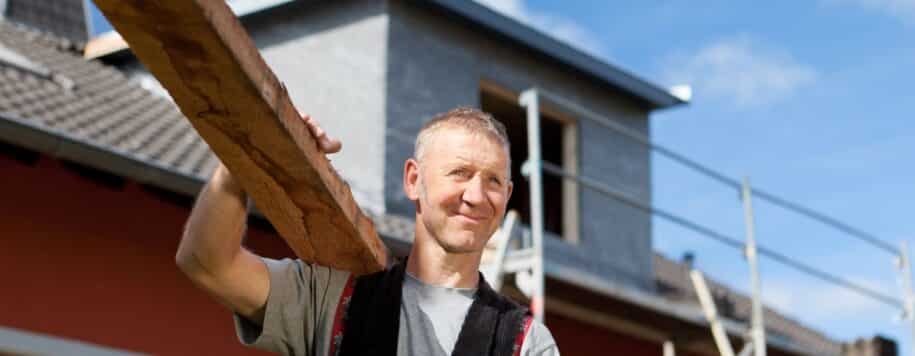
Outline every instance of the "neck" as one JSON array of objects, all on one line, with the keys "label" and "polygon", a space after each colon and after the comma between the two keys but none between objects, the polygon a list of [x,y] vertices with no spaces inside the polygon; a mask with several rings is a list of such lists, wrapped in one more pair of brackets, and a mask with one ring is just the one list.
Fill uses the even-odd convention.
[{"label": "neck", "polygon": [[479,268],[482,251],[466,253],[449,253],[430,237],[417,229],[411,254],[406,267],[406,271],[419,280],[427,284],[453,288],[477,288],[479,281]]}]

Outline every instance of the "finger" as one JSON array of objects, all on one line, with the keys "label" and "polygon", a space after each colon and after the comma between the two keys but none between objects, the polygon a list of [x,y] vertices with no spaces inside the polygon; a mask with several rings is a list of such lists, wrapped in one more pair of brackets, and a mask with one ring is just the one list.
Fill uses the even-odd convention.
[{"label": "finger", "polygon": [[316,122],[309,114],[302,114],[301,117],[302,121],[308,126],[309,130],[313,132]]},{"label": "finger", "polygon": [[308,127],[311,133],[316,140],[320,149],[326,154],[329,154],[339,152],[342,148],[342,144],[339,140],[329,137],[324,129],[320,127],[317,121],[307,114],[303,114],[301,117]]},{"label": "finger", "polygon": [[326,131],[325,133],[324,129],[317,125],[316,124],[313,128],[312,133],[317,139],[321,139],[321,138],[326,136]]},{"label": "finger", "polygon": [[326,154],[330,154],[339,152],[342,148],[342,144],[340,140],[331,138],[324,136],[319,142],[321,150]]},{"label": "finger", "polygon": [[317,136],[318,135],[317,131],[319,127],[316,120],[314,120],[311,116],[306,114],[302,116],[303,121],[307,124],[306,125],[313,136]]}]

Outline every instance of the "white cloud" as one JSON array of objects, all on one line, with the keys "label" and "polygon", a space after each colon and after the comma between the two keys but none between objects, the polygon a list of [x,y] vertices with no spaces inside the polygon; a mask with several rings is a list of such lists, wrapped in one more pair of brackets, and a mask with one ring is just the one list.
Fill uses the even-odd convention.
[{"label": "white cloud", "polygon": [[551,14],[542,13],[531,10],[523,0],[474,0],[477,2],[494,10],[532,27],[566,43],[595,56],[603,57],[606,55],[604,46],[588,30],[569,19]]},{"label": "white cloud", "polygon": [[907,24],[911,25],[915,24],[915,0],[826,0],[827,3],[842,4],[851,4],[871,10],[881,11],[898,18]]},{"label": "white cloud", "polygon": [[[816,325],[828,325],[838,322],[854,320],[863,316],[879,317],[883,316],[888,322],[902,310],[896,310],[880,302],[840,286],[822,283],[812,283],[806,281],[792,279],[783,280],[767,280],[762,286],[763,301],[767,305],[791,317],[800,319]],[[876,281],[860,278],[851,278],[853,282],[864,287],[875,291],[879,291],[891,297],[897,297],[895,290],[886,291],[896,286],[882,285]]]},{"label": "white cloud", "polygon": [[684,83],[692,85],[695,90],[695,98],[699,100],[709,97],[721,98],[732,101],[737,107],[743,108],[768,104],[791,95],[804,86],[812,83],[816,77],[816,70],[798,62],[785,50],[763,46],[756,42],[748,36],[737,36],[712,43],[690,54],[673,54],[664,60],[665,70],[665,79],[670,83]]}]

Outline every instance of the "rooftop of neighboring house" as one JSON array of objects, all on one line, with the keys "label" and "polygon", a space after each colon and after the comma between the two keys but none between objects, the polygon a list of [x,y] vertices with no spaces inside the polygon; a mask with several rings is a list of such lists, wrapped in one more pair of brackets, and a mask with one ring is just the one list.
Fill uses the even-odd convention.
[{"label": "rooftop of neighboring house", "polygon": [[[29,29],[0,20],[0,141],[92,167],[189,196],[194,195],[217,164],[216,158],[170,100],[145,88],[115,68],[96,60],[87,61],[81,57],[81,48],[73,42]],[[649,306],[663,313],[685,310],[692,322],[701,324],[701,312],[684,264],[656,255],[655,266],[657,293],[633,292],[575,279],[573,274],[546,270],[549,277],[569,282],[611,298],[619,298]],[[766,308],[765,318],[770,341],[803,353],[822,354],[840,354],[847,345],[799,323],[774,310]],[[724,285],[711,281],[710,288],[724,317],[735,324],[746,323],[749,313],[749,299]],[[375,214],[374,218],[379,231],[391,243],[409,244],[412,233],[412,219],[401,216]]]}]

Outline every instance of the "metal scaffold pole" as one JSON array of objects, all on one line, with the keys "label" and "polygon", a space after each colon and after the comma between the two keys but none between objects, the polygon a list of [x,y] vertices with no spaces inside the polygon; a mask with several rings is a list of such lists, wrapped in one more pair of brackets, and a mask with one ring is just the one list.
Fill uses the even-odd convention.
[{"label": "metal scaffold pole", "polygon": [[665,356],[676,356],[674,343],[670,340],[667,340],[663,342],[662,347],[662,355]]},{"label": "metal scaffold pole", "polygon": [[534,254],[533,278],[534,284],[531,300],[531,308],[535,319],[542,322],[544,318],[544,286],[543,253],[543,229],[542,177],[543,173],[540,148],[540,125],[538,93],[536,89],[529,89],[520,94],[519,103],[527,110],[528,154],[528,159],[525,165],[529,180],[530,202],[530,223]]},{"label": "metal scaffold pole", "polygon": [[907,241],[901,241],[899,254],[896,260],[900,275],[902,279],[904,320],[906,319],[911,323],[913,346],[913,354],[915,354],[915,292],[913,292],[912,271],[911,261],[909,257],[909,251]]},{"label": "metal scaffold pole", "polygon": [[742,184],[741,195],[744,211],[746,235],[745,256],[749,265],[751,278],[752,300],[751,329],[751,334],[754,356],[766,356],[766,341],[763,314],[757,250],[756,246],[754,214],[752,203],[752,191],[749,183],[749,179],[745,178]]}]

